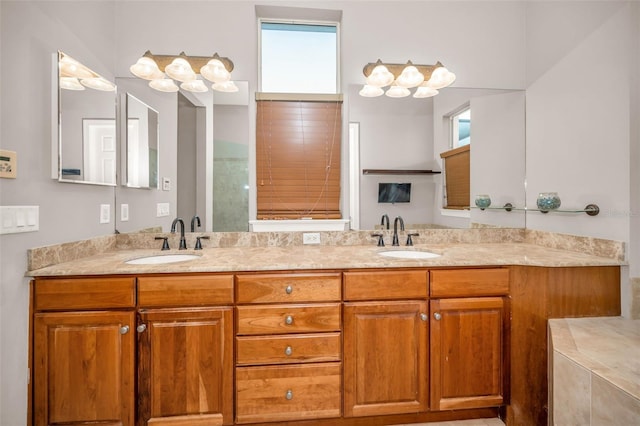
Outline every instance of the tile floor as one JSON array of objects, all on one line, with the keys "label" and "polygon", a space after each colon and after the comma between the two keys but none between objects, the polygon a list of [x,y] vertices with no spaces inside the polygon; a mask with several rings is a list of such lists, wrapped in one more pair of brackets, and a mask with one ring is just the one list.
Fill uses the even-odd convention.
[{"label": "tile floor", "polygon": [[504,422],[497,418],[493,419],[478,419],[458,421],[433,422],[427,423],[420,423],[401,425],[396,426],[504,426]]}]

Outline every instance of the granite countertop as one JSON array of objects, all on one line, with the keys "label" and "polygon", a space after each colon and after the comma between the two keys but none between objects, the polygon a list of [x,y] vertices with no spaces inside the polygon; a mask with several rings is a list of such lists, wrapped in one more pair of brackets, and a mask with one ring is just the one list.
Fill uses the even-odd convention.
[{"label": "granite countertop", "polygon": [[[412,247],[380,247],[369,245],[351,245],[343,246],[323,245],[317,246],[253,247],[207,248],[200,251],[188,250],[115,249],[91,256],[29,271],[25,274],[31,277],[124,274],[217,272],[285,270],[430,267],[525,265],[551,267],[604,266],[619,266],[625,263],[617,259],[584,254],[573,251],[549,248],[527,243],[461,243],[457,244],[419,244]],[[129,260],[146,256],[187,253],[200,255],[200,258],[183,262],[154,265],[133,265],[124,263]],[[386,250],[411,250],[428,251],[442,255],[431,259],[400,259],[381,256],[377,253]]]}]

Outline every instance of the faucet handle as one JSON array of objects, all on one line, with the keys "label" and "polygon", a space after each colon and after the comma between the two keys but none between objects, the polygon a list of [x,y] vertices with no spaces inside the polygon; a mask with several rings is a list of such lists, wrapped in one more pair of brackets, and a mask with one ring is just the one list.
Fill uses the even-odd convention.
[{"label": "faucet handle", "polygon": [[163,243],[161,251],[162,250],[170,250],[170,248],[168,242],[168,237],[155,237],[155,240],[164,240]]},{"label": "faucet handle", "polygon": [[196,236],[196,241],[194,249],[197,250],[202,250],[203,247],[202,246],[201,239],[205,239],[208,240],[211,238],[208,236],[198,236],[197,238]]},{"label": "faucet handle", "polygon": [[384,243],[383,234],[381,233],[375,233],[370,235],[373,237],[378,237],[377,246],[382,247],[384,247]]},{"label": "faucet handle", "polygon": [[409,233],[407,236],[406,245],[409,246],[413,246],[412,236],[419,236],[419,233]]}]

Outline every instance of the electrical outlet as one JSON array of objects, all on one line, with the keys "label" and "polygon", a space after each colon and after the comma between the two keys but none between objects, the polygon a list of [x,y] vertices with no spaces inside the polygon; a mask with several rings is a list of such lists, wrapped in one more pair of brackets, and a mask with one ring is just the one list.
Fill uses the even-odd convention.
[{"label": "electrical outlet", "polygon": [[320,244],[320,233],[303,233],[303,244]]},{"label": "electrical outlet", "polygon": [[101,204],[100,207],[100,224],[106,224],[110,222],[110,204]]},{"label": "electrical outlet", "polygon": [[165,217],[170,215],[170,204],[168,203],[157,203],[157,217]]},{"label": "electrical outlet", "polygon": [[129,220],[129,208],[128,204],[121,204],[120,220],[124,222]]}]

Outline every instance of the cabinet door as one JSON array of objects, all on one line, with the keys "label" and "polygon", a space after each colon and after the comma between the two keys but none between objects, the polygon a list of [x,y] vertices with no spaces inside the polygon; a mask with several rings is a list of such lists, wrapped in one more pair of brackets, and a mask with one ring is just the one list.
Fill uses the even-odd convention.
[{"label": "cabinet door", "polygon": [[92,312],[39,313],[34,315],[34,424],[38,426],[58,424],[73,425],[95,424],[132,426],[134,422],[134,338],[133,334],[134,312]]},{"label": "cabinet door", "polygon": [[400,301],[396,302],[378,302],[344,303],[344,416],[348,417],[420,412],[427,410],[428,370],[428,321],[426,301]]},{"label": "cabinet door", "polygon": [[233,370],[233,328],[231,308],[193,308],[189,309],[160,309],[140,311],[138,330],[139,342],[138,381],[139,423],[143,425],[151,423],[158,425],[194,425],[231,424],[233,420],[233,394],[232,390]]},{"label": "cabinet door", "polygon": [[500,406],[503,402],[504,373],[505,324],[504,299],[496,297],[449,299],[434,300],[430,301],[431,315],[430,329],[431,333],[431,410],[441,410]]}]

